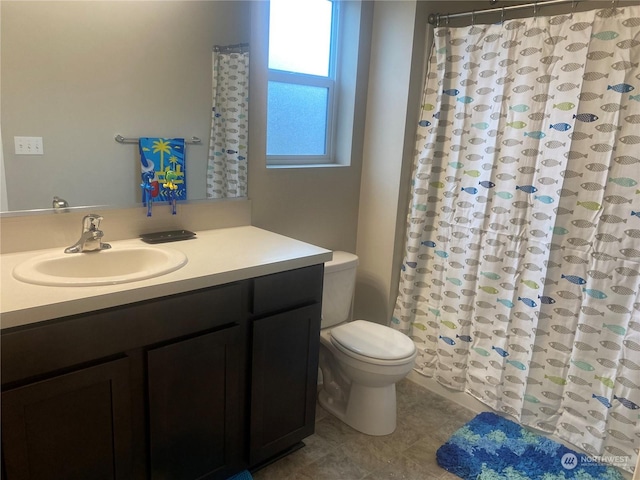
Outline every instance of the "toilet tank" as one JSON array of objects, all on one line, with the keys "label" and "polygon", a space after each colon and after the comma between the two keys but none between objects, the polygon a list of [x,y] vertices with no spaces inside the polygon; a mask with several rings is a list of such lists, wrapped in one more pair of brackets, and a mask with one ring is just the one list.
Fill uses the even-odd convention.
[{"label": "toilet tank", "polygon": [[354,293],[356,276],[356,269],[358,262],[358,257],[350,253],[339,251],[333,251],[333,260],[325,263],[324,268],[324,277],[321,328],[327,328],[348,320],[351,313],[351,307]]}]

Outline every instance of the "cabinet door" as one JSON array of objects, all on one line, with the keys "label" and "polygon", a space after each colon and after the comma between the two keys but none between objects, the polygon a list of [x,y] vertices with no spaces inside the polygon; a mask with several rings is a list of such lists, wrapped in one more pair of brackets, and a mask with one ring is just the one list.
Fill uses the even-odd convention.
[{"label": "cabinet door", "polygon": [[253,321],[252,393],[251,404],[250,464],[254,466],[293,446],[314,431],[317,382],[320,318],[320,303]]},{"label": "cabinet door", "polygon": [[68,479],[96,480],[131,479],[131,420],[129,378],[129,362],[126,357],[7,391],[2,393],[2,444],[7,480],[47,480]]},{"label": "cabinet door", "polygon": [[226,478],[237,471],[242,465],[244,390],[245,351],[241,326],[235,326],[151,350],[148,354],[149,431],[151,479],[155,480],[166,479],[185,480]]}]

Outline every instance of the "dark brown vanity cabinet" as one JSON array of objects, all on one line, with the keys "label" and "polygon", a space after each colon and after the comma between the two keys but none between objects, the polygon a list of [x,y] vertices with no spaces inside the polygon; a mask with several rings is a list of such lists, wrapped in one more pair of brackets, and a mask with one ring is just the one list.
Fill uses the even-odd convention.
[{"label": "dark brown vanity cabinet", "polygon": [[7,479],[129,479],[131,471],[131,410],[128,359],[122,358],[91,367],[85,368],[4,392],[2,396],[2,441]]},{"label": "dark brown vanity cabinet", "polygon": [[250,463],[255,466],[295,445],[314,432],[318,366],[319,336],[320,329],[323,271],[322,265],[317,267],[286,272],[256,279],[254,284],[252,334],[250,430]]},{"label": "dark brown vanity cabinet", "polygon": [[155,479],[186,479],[227,478],[243,468],[243,456],[244,372],[238,368],[244,364],[244,348],[237,348],[244,343],[241,326],[234,327],[182,341],[148,351],[149,440],[150,444],[150,478]]},{"label": "dark brown vanity cabinet", "polygon": [[167,480],[224,479],[286,450],[313,432],[322,285],[322,264],[286,272],[1,331],[2,412],[2,478],[8,480],[87,480],[136,479]]},{"label": "dark brown vanity cabinet", "polygon": [[247,336],[247,282],[239,282],[2,331],[2,456],[4,476],[7,480],[96,479],[150,479],[155,480],[224,479],[245,467]]}]

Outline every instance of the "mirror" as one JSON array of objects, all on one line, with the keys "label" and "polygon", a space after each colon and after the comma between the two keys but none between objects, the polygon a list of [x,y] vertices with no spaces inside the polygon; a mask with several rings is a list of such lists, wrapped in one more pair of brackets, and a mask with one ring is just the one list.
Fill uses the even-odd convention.
[{"label": "mirror", "polygon": [[[250,1],[36,1],[6,0],[1,2],[1,103],[3,190],[10,211],[51,208],[54,195],[64,199],[72,207],[88,205],[133,206],[141,201],[140,157],[137,143],[118,143],[115,135],[127,137],[201,138],[201,143],[188,143],[185,149],[188,200],[205,200],[212,104],[212,48],[216,45],[248,43],[250,34]],[[42,155],[16,155],[14,137],[42,137]]]}]

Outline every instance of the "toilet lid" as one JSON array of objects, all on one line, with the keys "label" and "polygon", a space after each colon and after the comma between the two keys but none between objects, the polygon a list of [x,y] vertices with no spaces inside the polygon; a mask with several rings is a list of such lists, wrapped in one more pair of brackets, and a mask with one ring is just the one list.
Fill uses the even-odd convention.
[{"label": "toilet lid", "polygon": [[332,339],[343,347],[362,356],[385,360],[395,360],[410,357],[415,352],[415,346],[412,340],[408,337],[400,332],[383,325],[361,320],[357,320],[339,326],[331,330],[331,335]]}]

